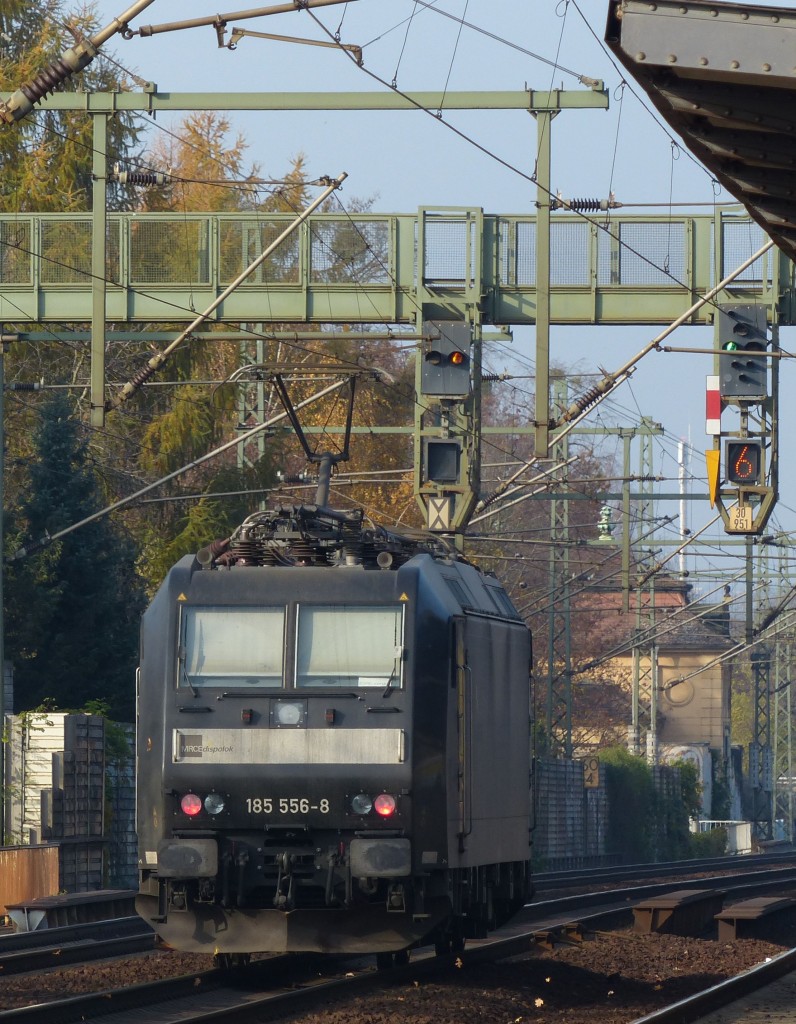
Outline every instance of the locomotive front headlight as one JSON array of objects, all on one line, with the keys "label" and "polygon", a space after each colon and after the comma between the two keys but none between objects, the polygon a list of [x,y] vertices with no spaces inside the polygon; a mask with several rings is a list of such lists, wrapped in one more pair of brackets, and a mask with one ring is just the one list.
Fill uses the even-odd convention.
[{"label": "locomotive front headlight", "polygon": [[373,802],[367,794],[359,793],[354,796],[351,800],[351,809],[355,814],[364,815],[368,814],[371,810],[373,806]]},{"label": "locomotive front headlight", "polygon": [[272,701],[272,714],[274,722],[278,727],[300,727],[305,724],[306,712],[305,702],[301,701],[281,700]]},{"label": "locomotive front headlight", "polygon": [[189,793],[183,796],[180,802],[181,810],[187,815],[192,817],[200,813],[203,805],[201,799],[197,794]]},{"label": "locomotive front headlight", "polygon": [[381,817],[386,818],[392,816],[396,809],[396,800],[391,794],[382,793],[374,800],[373,805],[374,809]]},{"label": "locomotive front headlight", "polygon": [[225,804],[224,798],[220,793],[213,792],[208,794],[204,801],[204,806],[207,812],[212,815],[216,815],[220,813],[224,810]]}]

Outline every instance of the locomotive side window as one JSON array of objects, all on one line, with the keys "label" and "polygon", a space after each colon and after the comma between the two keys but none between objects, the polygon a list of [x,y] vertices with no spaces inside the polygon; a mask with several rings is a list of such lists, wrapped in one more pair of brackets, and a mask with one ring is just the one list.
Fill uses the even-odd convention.
[{"label": "locomotive side window", "polygon": [[403,606],[354,606],[350,605],[318,606],[302,605],[298,610],[296,653],[296,687],[328,686],[349,687],[400,687],[402,682],[403,644]]},{"label": "locomotive side window", "polygon": [[282,687],[285,608],[203,607],[184,606],[182,612],[178,683],[179,687]]}]

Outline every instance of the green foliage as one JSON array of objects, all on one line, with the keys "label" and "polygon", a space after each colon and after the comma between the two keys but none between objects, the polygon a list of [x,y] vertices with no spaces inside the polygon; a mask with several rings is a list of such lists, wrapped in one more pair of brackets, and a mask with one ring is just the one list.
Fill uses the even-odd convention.
[{"label": "green foliage", "polygon": [[691,844],[690,819],[696,816],[700,806],[701,788],[697,766],[689,762],[682,761],[666,766],[662,769],[658,790],[656,794],[655,835],[656,860],[672,860],[685,859],[691,856]]},{"label": "green foliage", "polygon": [[32,437],[32,457],[27,470],[28,489],[9,521],[9,538],[14,550],[31,538],[45,541],[44,547],[9,565],[6,577],[6,649],[14,663],[17,703],[22,710],[37,707],[46,696],[62,706],[74,706],[96,698],[107,700],[115,717],[132,719],[138,623],[144,597],[135,569],[135,548],[125,531],[105,517],[48,544],[46,538],[96,513],[103,505],[79,422],[72,418],[68,399],[60,392],[41,407],[41,420]]},{"label": "green foliage", "polygon": [[686,763],[664,767],[661,778],[662,791],[656,790],[652,770],[644,758],[632,754],[624,747],[616,746],[600,752],[601,768],[604,772],[609,806],[607,834],[607,853],[622,853],[626,862],[679,859],[691,856],[691,835],[689,831],[689,821],[699,808],[700,789],[696,767]]},{"label": "green foliage", "polygon": [[696,817],[701,807],[702,788],[699,778],[699,770],[694,762],[686,761],[678,761],[673,766],[679,768],[680,778],[681,796],[683,807],[689,817]]},{"label": "green foliage", "polygon": [[643,758],[633,755],[625,747],[614,747],[600,752],[601,768],[605,768],[605,776],[609,805],[609,816],[607,832],[607,853],[621,853],[627,862],[647,861],[653,858],[653,826],[655,806],[655,796],[652,776],[649,766]]},{"label": "green foliage", "polygon": [[228,535],[226,519],[217,502],[204,498],[190,505],[178,522],[178,530],[166,539],[154,532],[146,539],[140,561],[141,572],[148,582],[149,591],[153,592],[175,562],[185,555],[194,554],[211,540]]},{"label": "green foliage", "polygon": [[253,206],[257,193],[254,187],[247,187],[245,181],[255,176],[259,170],[255,165],[247,170],[244,166],[244,154],[248,145],[242,134],[230,139],[231,123],[228,117],[213,111],[199,111],[186,116],[178,132],[166,137],[160,136],[149,156],[149,161],[169,172],[171,180],[165,187],[148,189],[145,199],[145,208],[152,211],[235,210]]},{"label": "green foliage", "polygon": [[[37,110],[19,122],[0,128],[0,176],[4,184],[0,194],[0,210],[54,212],[90,209],[92,184],[92,119],[79,111]],[[30,2],[3,0],[0,10],[0,92],[13,92],[52,64],[81,34],[90,35],[96,25],[96,12],[91,4],[84,5],[77,15],[70,15],[67,5],[60,0],[41,0]],[[118,67],[100,55],[80,74],[69,79],[59,88],[65,91],[121,89],[127,83],[120,76]],[[128,159],[136,148],[139,131],[132,115],[118,112],[109,122],[109,162]],[[111,188],[109,202],[111,208],[120,209],[129,204],[129,198]]]},{"label": "green foliage", "polygon": [[[131,756],[131,751],[126,732],[115,722],[109,717],[111,710],[109,702],[104,699],[94,699],[86,702],[79,712],[89,715],[95,715],[104,718],[105,755],[107,760],[118,762]],[[106,777],[106,788],[109,781]]]},{"label": "green foliage", "polygon": [[171,410],[156,419],[145,432],[143,440],[143,452],[140,462],[143,470],[160,475],[166,475],[192,461],[212,448],[217,438],[218,423],[214,422],[212,404],[196,385],[187,385],[180,390]]},{"label": "green foliage", "polygon": [[711,749],[712,767],[712,817],[716,820],[726,820],[730,819],[731,803],[731,793],[725,767],[719,750]]},{"label": "green foliage", "polygon": [[728,834],[726,828],[716,828],[707,832],[690,834],[690,856],[696,858],[707,858],[724,855],[727,851]]}]

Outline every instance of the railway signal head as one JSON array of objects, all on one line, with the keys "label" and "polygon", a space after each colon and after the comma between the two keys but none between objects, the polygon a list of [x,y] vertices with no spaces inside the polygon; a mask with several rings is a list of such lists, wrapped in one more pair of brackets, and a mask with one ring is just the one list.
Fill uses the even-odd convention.
[{"label": "railway signal head", "polygon": [[763,463],[762,440],[729,440],[726,445],[726,478],[729,483],[736,484],[756,485],[763,482]]},{"label": "railway signal head", "polygon": [[719,308],[720,390],[722,397],[729,398],[764,399],[767,395],[767,359],[765,354],[768,343],[765,310],[762,306],[748,305],[724,305]]},{"label": "railway signal head", "polygon": [[421,354],[421,373],[420,390],[422,395],[449,398],[464,398],[471,392],[471,330],[469,324],[453,322],[426,322],[423,327],[423,338]]}]

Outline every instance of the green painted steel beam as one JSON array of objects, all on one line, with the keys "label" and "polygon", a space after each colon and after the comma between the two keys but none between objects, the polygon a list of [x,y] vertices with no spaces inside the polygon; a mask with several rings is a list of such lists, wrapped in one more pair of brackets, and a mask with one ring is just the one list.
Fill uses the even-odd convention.
[{"label": "green painted steel beam", "polygon": [[[88,113],[111,113],[119,111],[154,113],[161,111],[218,110],[229,111],[410,111],[422,108],[435,110],[521,110],[608,109],[608,95],[599,81],[594,89],[566,90],[452,91],[425,91],[402,94],[388,91],[316,92],[207,92],[186,93],[158,92],[156,85],[141,92],[108,92],[102,93],[58,92],[36,104],[39,109],[84,111]],[[8,101],[12,93],[0,93],[0,101]]]},{"label": "green painted steel beam", "polygon": [[[251,329],[247,331],[197,331],[190,336],[196,340],[215,341],[277,340],[298,342],[312,340],[329,341],[342,339],[348,341],[357,340],[411,342],[419,342],[420,336],[412,332],[396,331],[344,331],[338,333],[321,329],[305,331],[276,331]],[[105,341],[112,343],[145,341],[149,343],[169,343],[175,340],[181,332],[167,331],[114,330],[105,331]],[[84,342],[90,340],[91,332],[86,330],[60,331],[54,329],[46,331],[26,331],[19,334],[14,341],[25,343],[60,342]],[[511,331],[497,331],[484,335],[483,342],[509,342],[513,340]]]},{"label": "green painted steel beam", "polygon": [[[464,320],[476,302],[483,325],[536,325],[539,311],[535,275],[536,219],[523,215],[485,215],[478,208],[423,209],[415,214],[357,214],[350,219],[331,214],[312,216],[281,264],[276,258],[257,279],[243,284],[213,315],[213,320],[231,323],[338,323],[416,324],[421,307],[426,319]],[[601,230],[602,219],[559,213],[551,216],[552,251],[549,319],[551,324],[668,324],[715,284],[714,266],[730,271],[763,234],[745,215],[721,210],[714,221],[713,215],[650,216],[612,215],[610,237]],[[162,324],[193,320],[197,309],[206,308],[244,266],[244,259],[267,219],[251,214],[111,214],[107,218],[109,245],[105,286],[107,322]],[[0,214],[0,283],[6,320],[19,326],[57,321],[89,324],[94,310],[96,273],[92,274],[92,216],[88,214]],[[796,323],[789,279],[791,264],[774,249],[729,295],[717,295],[716,301],[750,301],[778,307],[781,325]],[[329,239],[348,239],[336,266],[329,266]],[[711,324],[715,309],[707,303],[690,318],[690,324]],[[644,257],[616,239],[645,237]],[[190,261],[184,254],[186,230],[194,240]],[[271,215],[267,224],[281,224],[280,215]],[[666,258],[674,279],[662,270]]]}]

